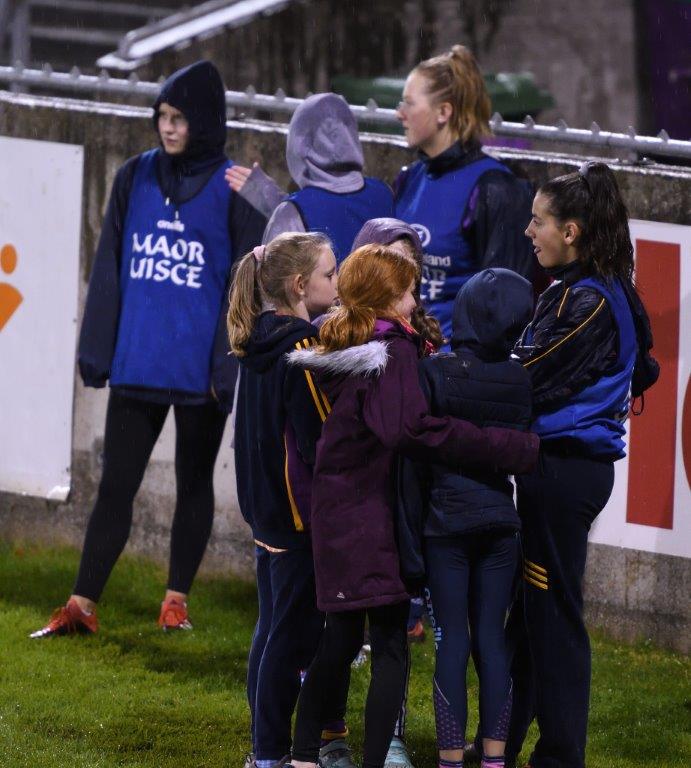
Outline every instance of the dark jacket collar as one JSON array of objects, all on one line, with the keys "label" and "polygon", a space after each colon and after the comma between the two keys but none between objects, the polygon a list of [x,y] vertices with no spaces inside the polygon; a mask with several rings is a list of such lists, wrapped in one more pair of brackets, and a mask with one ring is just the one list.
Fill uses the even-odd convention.
[{"label": "dark jacket collar", "polygon": [[584,273],[583,266],[580,261],[575,261],[565,266],[561,266],[545,269],[546,273],[555,280],[561,281],[565,286],[569,286],[586,276]]},{"label": "dark jacket collar", "polygon": [[277,359],[295,347],[296,343],[306,339],[317,337],[319,331],[310,323],[298,317],[286,315],[277,315],[275,311],[268,311],[263,313],[257,318],[251,335],[245,347],[246,355],[240,359],[241,363],[251,369],[260,372],[267,370],[274,364]]},{"label": "dark jacket collar", "polygon": [[179,205],[195,197],[205,186],[219,166],[226,162],[225,156],[194,160],[174,157],[168,154],[160,147],[157,154],[156,172],[159,185],[165,197],[170,199],[174,205]]},{"label": "dark jacket collar", "polygon": [[450,171],[460,168],[478,160],[484,156],[481,146],[478,142],[470,142],[464,145],[459,139],[442,153],[432,158],[421,151],[418,154],[420,160],[426,167],[427,174],[433,178],[437,178]]}]

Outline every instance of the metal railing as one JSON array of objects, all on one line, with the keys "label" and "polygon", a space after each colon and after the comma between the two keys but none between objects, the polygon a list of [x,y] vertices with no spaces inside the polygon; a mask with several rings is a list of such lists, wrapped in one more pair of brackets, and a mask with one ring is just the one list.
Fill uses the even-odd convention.
[{"label": "metal railing", "polygon": [[[553,126],[536,124],[530,116],[522,123],[506,122],[496,113],[489,122],[495,135],[560,143],[577,144],[593,147],[615,148],[639,155],[653,155],[691,160],[691,141],[671,139],[663,130],[655,137],[637,135],[632,127],[625,134],[601,130],[594,122],[589,129],[570,128],[563,120]],[[16,89],[31,87],[47,90],[65,91],[77,94],[112,94],[122,96],[142,96],[154,100],[161,87],[160,83],[141,81],[134,73],[128,78],[112,78],[105,69],[100,75],[84,75],[76,67],[70,72],[54,72],[48,65],[42,69],[29,69],[18,63],[13,67],[0,67],[0,83],[5,83]],[[234,112],[250,109],[290,115],[304,100],[288,97],[280,90],[273,95],[259,94],[251,87],[244,91],[226,91],[226,104]],[[351,105],[351,110],[359,121],[384,126],[398,125],[395,110],[378,107],[371,99],[366,106]]]},{"label": "metal railing", "polygon": [[[33,40],[72,43],[91,46],[96,45],[108,46],[121,44],[126,32],[95,28],[85,28],[77,21],[70,20],[70,14],[79,16],[85,14],[117,20],[129,20],[138,19],[154,26],[162,17],[174,15],[174,8],[142,5],[134,2],[112,2],[104,3],[97,0],[62,0],[58,3],[53,0],[0,0],[0,54],[2,56],[8,29],[11,60],[27,60],[30,55]],[[67,14],[65,23],[61,25],[35,23],[32,19],[33,8],[50,9],[63,15]]]},{"label": "metal railing", "polygon": [[243,25],[257,16],[272,14],[282,10],[295,0],[209,0],[211,1],[181,11],[127,33],[121,40],[116,51],[105,55],[98,59],[97,64],[101,66],[124,70],[135,69],[158,52],[184,44],[193,39],[202,39],[226,28],[231,28]]}]

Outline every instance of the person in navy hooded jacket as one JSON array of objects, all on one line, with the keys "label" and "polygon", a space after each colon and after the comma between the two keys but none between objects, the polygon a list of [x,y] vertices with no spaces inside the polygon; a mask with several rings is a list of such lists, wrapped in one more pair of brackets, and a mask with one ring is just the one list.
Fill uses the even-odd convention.
[{"label": "person in navy hooded jacket", "polygon": [[176,428],[176,474],[177,498],[172,530],[168,586],[158,622],[163,629],[190,628],[186,599],[207,544],[212,527],[214,507],[213,471],[228,411],[232,404],[236,366],[231,356],[224,324],[231,262],[259,242],[267,219],[229,190],[223,175],[231,164],[224,154],[226,124],[224,87],[216,67],[202,60],[173,74],[164,84],[154,104],[153,124],[161,146],[128,160],[117,172],[99,241],[87,297],[79,344],[78,363],[84,385],[98,388],[110,384],[103,453],[103,471],[97,499],[88,524],[78,575],[71,598],[34,637],[95,632],[98,627],[95,607],[130,533],[133,501],[171,405],[174,409]]},{"label": "person in navy hooded jacket", "polygon": [[[484,768],[502,768],[511,706],[510,655],[504,632],[505,616],[510,605],[519,551],[517,532],[521,526],[513,498],[513,487],[506,473],[468,463],[460,471],[438,464],[403,464],[399,498],[402,514],[398,540],[414,541],[413,556],[401,555],[404,569],[410,579],[421,580],[426,575],[428,609],[435,636],[436,658],[433,689],[440,767],[463,765],[467,716],[466,671],[471,648],[480,681],[480,738]],[[510,270],[495,267],[476,274],[461,288],[454,302],[452,351],[421,360],[421,380],[433,415],[468,419],[478,426],[496,426],[527,430],[530,423],[532,394],[529,374],[518,361],[509,359],[512,348],[532,314],[532,286],[528,281]]]},{"label": "person in navy hooded jacket", "polygon": [[247,680],[253,750],[246,763],[249,768],[273,768],[290,752],[291,719],[300,687],[300,672],[310,666],[325,621],[317,609],[310,532],[310,508],[312,475],[316,446],[330,407],[309,373],[287,365],[286,352],[309,348],[316,343],[318,331],[309,318],[324,314],[337,298],[336,262],[327,237],[313,233],[283,233],[266,246],[258,246],[241,260],[233,278],[227,324],[231,345],[240,362],[242,375],[238,382],[235,434],[235,470],[240,511],[251,528],[256,547],[256,568],[259,614],[249,654]]}]

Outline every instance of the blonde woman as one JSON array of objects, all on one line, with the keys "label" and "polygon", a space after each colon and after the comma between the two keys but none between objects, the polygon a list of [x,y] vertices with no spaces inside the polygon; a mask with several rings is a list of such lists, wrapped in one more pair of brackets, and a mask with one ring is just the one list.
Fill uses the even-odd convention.
[{"label": "blonde woman", "polygon": [[522,234],[530,219],[531,190],[526,182],[515,177],[509,169],[482,151],[481,140],[489,134],[490,100],[478,65],[470,50],[457,44],[450,51],[422,62],[414,68],[407,78],[398,113],[409,146],[418,150],[419,160],[401,172],[395,185],[395,216],[414,227],[420,237],[424,251],[421,295],[424,305],[440,322],[444,336],[450,339],[453,302],[459,289],[473,275],[487,267],[506,267],[529,279],[533,276],[534,257]]}]

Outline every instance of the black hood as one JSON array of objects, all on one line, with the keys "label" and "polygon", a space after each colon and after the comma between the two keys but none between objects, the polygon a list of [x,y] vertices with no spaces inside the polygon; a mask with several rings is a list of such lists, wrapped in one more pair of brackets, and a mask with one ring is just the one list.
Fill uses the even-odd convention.
[{"label": "black hood", "polygon": [[455,300],[452,322],[453,333],[451,343],[452,350],[461,347],[470,348],[477,356],[486,361],[497,361],[507,359],[517,339],[532,317],[533,307],[533,290],[530,282],[513,271],[502,268],[489,268],[478,273],[468,280],[460,290]]},{"label": "black hood", "polygon": [[256,372],[260,373],[270,368],[280,356],[295,349],[296,344],[306,339],[318,336],[318,330],[310,323],[298,317],[285,315],[277,315],[273,310],[261,314],[256,321],[250,338],[245,348],[247,354],[240,359],[241,363]]},{"label": "black hood", "polygon": [[174,159],[175,164],[195,164],[211,162],[222,158],[226,139],[226,118],[225,91],[219,71],[211,62],[203,60],[176,71],[165,81],[153,106],[154,112],[153,120],[155,129],[158,134],[158,107],[165,102],[183,113],[189,124],[190,138],[185,152]]}]

